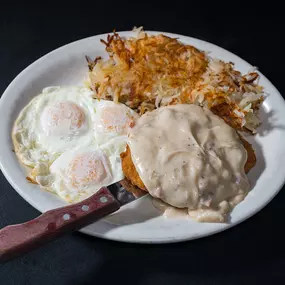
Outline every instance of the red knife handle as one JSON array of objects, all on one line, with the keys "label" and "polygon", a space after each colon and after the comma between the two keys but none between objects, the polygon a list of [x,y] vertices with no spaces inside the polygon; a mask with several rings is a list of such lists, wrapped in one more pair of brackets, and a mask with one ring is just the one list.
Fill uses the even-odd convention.
[{"label": "red knife handle", "polygon": [[20,224],[8,226],[0,230],[0,261],[7,261],[20,256],[32,250],[53,240],[62,235],[79,229],[119,209],[120,205],[107,188],[103,187],[96,193],[90,197],[79,203],[48,211],[33,220]]}]

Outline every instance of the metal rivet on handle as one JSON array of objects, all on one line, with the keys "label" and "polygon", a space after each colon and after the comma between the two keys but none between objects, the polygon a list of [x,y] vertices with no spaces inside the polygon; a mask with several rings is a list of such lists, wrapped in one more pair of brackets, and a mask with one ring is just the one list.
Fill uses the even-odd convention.
[{"label": "metal rivet on handle", "polygon": [[70,215],[68,214],[64,214],[63,217],[64,220],[69,220],[70,219]]},{"label": "metal rivet on handle", "polygon": [[108,201],[107,197],[104,197],[104,196],[100,198],[100,202],[105,203]]},{"label": "metal rivet on handle", "polygon": [[82,210],[86,212],[87,211],[89,210],[89,206],[87,205],[83,205],[82,208]]}]

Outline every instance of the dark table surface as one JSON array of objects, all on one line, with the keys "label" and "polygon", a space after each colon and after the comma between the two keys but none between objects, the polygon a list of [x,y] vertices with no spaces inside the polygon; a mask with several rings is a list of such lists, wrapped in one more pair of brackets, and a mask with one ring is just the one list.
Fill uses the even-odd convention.
[{"label": "dark table surface", "polygon": [[[89,237],[79,233],[69,235],[12,262],[0,265],[0,284],[116,284],[121,282],[123,284],[223,284],[284,284],[285,277],[284,217],[285,192],[283,189],[270,204],[252,218],[229,230],[213,236],[185,243],[166,245],[141,245],[120,243]],[[0,16],[0,90],[1,94],[17,74],[35,60],[54,49],[72,41],[97,34],[109,32],[114,28],[118,30],[129,30],[134,26],[144,25],[145,29],[173,32],[206,40],[231,51],[256,66],[268,77],[281,93],[285,94],[284,75],[284,17],[281,5],[277,6],[271,1],[261,4],[253,3],[254,7],[236,1],[228,2],[224,7],[209,6],[204,3],[193,5],[191,1],[176,1],[171,4],[139,3],[129,1],[126,5],[119,1],[115,4],[105,1],[91,5],[83,1],[76,4],[70,2],[66,7],[44,2],[28,5],[25,0],[23,5],[9,4],[1,5]],[[0,173],[0,227],[25,221],[36,217],[39,213],[16,193]]]}]

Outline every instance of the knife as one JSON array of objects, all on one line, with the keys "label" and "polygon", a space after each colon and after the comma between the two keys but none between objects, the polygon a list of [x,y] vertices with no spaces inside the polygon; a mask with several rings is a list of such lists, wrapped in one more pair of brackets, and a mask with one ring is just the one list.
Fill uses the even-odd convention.
[{"label": "knife", "polygon": [[[66,234],[77,230],[102,218],[118,210],[122,206],[135,200],[143,196],[147,193],[133,186],[126,179],[107,187],[103,187],[90,197],[78,203],[55,209],[46,212],[34,219],[21,224],[11,225],[7,226],[0,230],[0,262],[8,261],[21,256],[41,246]],[[126,188],[132,192],[127,191]]]}]

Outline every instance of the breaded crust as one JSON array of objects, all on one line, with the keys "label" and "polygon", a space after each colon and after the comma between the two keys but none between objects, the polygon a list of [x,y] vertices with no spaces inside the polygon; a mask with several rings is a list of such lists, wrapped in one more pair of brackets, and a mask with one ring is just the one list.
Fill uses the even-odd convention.
[{"label": "breaded crust", "polygon": [[255,166],[256,162],[256,156],[253,148],[251,144],[244,139],[240,134],[239,136],[241,141],[243,145],[247,152],[247,159],[246,163],[244,167],[245,171],[245,173],[247,173]]},{"label": "breaded crust", "polygon": [[[141,179],[138,174],[132,160],[131,156],[131,152],[129,146],[127,145],[125,152],[121,153],[122,167],[124,173],[126,178],[132,185],[136,186],[140,189],[146,191],[148,191],[147,190]],[[248,154],[247,161],[244,168],[246,173],[247,173],[251,170],[250,169],[254,167],[256,163],[256,156],[251,144],[246,141],[240,134],[239,136],[241,141]],[[128,187],[125,187],[128,191],[133,192],[132,187],[129,186],[131,185],[125,185]]]},{"label": "breaded crust", "polygon": [[121,179],[120,183],[126,190],[130,192],[137,198],[141,197],[147,194],[147,191],[143,190],[142,190],[138,187],[134,185],[126,178],[122,180]]},{"label": "breaded crust", "polygon": [[126,178],[134,185],[145,191],[147,191],[147,190],[141,179],[138,174],[132,160],[131,155],[130,149],[128,145],[127,144],[126,151],[120,154],[122,162],[122,168]]}]

